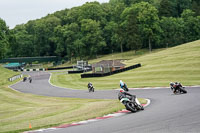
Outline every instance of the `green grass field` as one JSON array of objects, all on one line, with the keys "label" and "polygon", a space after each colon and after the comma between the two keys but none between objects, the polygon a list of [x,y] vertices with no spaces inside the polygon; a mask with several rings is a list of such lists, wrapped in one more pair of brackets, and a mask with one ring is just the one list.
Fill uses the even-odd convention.
[{"label": "green grass field", "polygon": [[[98,100],[84,99],[66,98],[46,97],[20,93],[7,87],[15,82],[8,82],[8,78],[18,73],[0,67],[0,98],[0,132],[5,133],[16,133],[25,131],[29,130],[29,125],[30,123],[33,129],[45,128],[54,126],[66,123],[70,123],[97,117],[114,112],[120,110],[124,108],[122,104],[117,100]],[[147,101],[142,100],[143,104]]]},{"label": "green grass field", "polygon": [[68,88],[79,89],[87,89],[87,83],[91,81],[96,89],[101,90],[110,89],[114,89],[119,88],[119,79],[123,80],[127,84],[129,88],[140,87],[152,87],[165,86],[169,86],[169,82],[174,81],[178,81],[185,85],[200,85],[200,40],[182,45],[176,47],[165,49],[153,51],[151,54],[146,51],[141,51],[135,55],[134,52],[128,52],[121,54],[115,54],[107,56],[94,60],[88,61],[91,63],[107,59],[107,60],[112,59],[124,59],[124,63],[128,66],[141,63],[143,67],[132,70],[110,76],[98,78],[85,78],[81,79],[80,74],[59,74],[54,73],[51,79],[51,83],[55,84],[55,85]]}]

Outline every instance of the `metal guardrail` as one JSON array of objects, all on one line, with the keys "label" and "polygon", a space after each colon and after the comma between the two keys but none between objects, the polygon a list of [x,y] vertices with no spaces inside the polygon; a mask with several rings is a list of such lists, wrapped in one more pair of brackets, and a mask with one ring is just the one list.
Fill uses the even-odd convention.
[{"label": "metal guardrail", "polygon": [[33,69],[19,69],[13,71],[45,71],[45,68],[37,68]]},{"label": "metal guardrail", "polygon": [[21,75],[16,75],[10,78],[7,79],[11,82],[15,80],[23,77],[23,74],[19,74]]}]

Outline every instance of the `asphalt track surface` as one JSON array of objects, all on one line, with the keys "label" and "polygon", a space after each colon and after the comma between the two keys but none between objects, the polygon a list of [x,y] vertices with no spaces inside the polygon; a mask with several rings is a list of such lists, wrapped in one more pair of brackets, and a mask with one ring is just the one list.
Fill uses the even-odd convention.
[{"label": "asphalt track surface", "polygon": [[[137,95],[137,97],[147,98],[151,100],[151,104],[142,111],[135,113],[128,113],[122,116],[107,119],[77,126],[50,131],[44,131],[51,133],[200,133],[200,87],[188,87],[185,89],[189,92],[187,94],[175,95],[169,89],[165,88],[157,89],[149,89],[133,90],[129,92]],[[11,86],[14,89],[21,92],[34,94],[46,96],[61,97],[74,97],[78,98],[99,99],[117,99],[118,90],[104,91],[95,91],[94,93],[90,93],[86,90],[76,90],[61,88],[54,87],[50,85],[48,81],[50,76],[50,74],[46,72],[33,72],[28,74],[32,75],[33,81],[31,84],[27,82],[20,82],[16,84]]]}]

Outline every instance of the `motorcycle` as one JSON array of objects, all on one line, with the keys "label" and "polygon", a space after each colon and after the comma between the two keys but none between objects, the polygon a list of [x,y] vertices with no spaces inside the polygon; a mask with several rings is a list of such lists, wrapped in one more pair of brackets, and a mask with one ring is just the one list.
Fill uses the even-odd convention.
[{"label": "motorcycle", "polygon": [[92,84],[89,84],[88,87],[89,92],[94,92],[94,88]]},{"label": "motorcycle", "polygon": [[138,104],[134,101],[133,101],[128,98],[123,98],[119,101],[126,107],[126,109],[134,113],[135,112],[139,110],[144,110],[144,107]]},{"label": "motorcycle", "polygon": [[27,79],[27,77],[24,77],[23,80],[24,83]]},{"label": "motorcycle", "polygon": [[[185,91],[185,86],[184,88],[179,82],[179,84],[172,86],[174,87],[170,89],[172,89],[174,94],[178,94],[187,93],[186,89]],[[175,89],[176,88],[178,89]]]}]

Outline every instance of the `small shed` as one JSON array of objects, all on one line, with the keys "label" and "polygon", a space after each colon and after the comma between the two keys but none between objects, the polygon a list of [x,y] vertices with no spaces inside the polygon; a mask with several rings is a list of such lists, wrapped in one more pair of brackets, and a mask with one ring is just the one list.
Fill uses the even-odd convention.
[{"label": "small shed", "polygon": [[78,73],[87,72],[92,70],[92,67],[89,63],[88,65],[88,61],[86,61],[80,60],[82,61],[77,61],[77,64],[73,66],[73,71],[68,71],[68,73]]},{"label": "small shed", "polygon": [[77,61],[76,69],[77,68],[79,70],[84,70],[84,68],[88,66],[88,61],[86,61],[80,60],[82,61]]},{"label": "small shed", "polygon": [[121,63],[121,60],[103,60],[97,63],[92,65],[92,69],[93,73],[107,73],[115,70],[122,69],[125,67],[125,64]]}]

